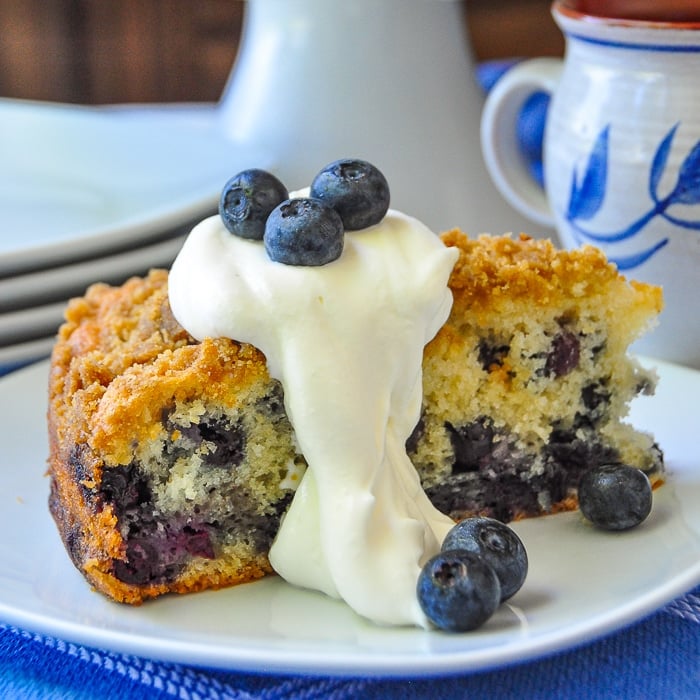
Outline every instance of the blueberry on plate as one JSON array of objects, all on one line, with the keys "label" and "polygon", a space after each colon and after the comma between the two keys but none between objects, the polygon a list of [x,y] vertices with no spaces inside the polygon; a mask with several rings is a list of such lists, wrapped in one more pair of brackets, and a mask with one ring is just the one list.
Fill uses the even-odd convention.
[{"label": "blueberry on plate", "polygon": [[579,507],[584,516],[595,525],[605,530],[625,530],[640,524],[649,515],[652,505],[652,489],[649,479],[643,471],[637,468],[622,464],[610,464],[594,468],[584,473],[579,482],[578,491]]},{"label": "blueberry on plate", "polygon": [[494,569],[501,587],[501,603],[511,597],[523,586],[528,570],[528,557],[522,541],[510,527],[495,519],[483,517],[473,517],[460,521],[448,533],[443,543],[442,550],[461,549],[469,551],[479,556]]},{"label": "blueberry on plate", "polygon": [[263,240],[268,256],[274,261],[289,265],[306,266],[318,266],[326,264],[338,258],[342,253],[344,242],[344,228],[339,215],[335,210],[318,199],[306,198],[298,198],[284,201],[272,211],[267,220]]},{"label": "blueberry on plate", "polygon": [[388,210],[390,198],[388,182],[382,173],[374,166],[366,161],[354,159],[341,159],[331,163],[318,173],[311,185],[310,196],[321,200],[334,208],[341,217],[346,231],[363,229],[380,222]]},{"label": "blueberry on plate", "polygon": [[442,551],[429,560],[424,566],[419,576],[417,586],[417,597],[424,614],[433,625],[441,630],[458,632],[473,630],[485,623],[492,615],[499,605],[501,593],[498,578],[492,567],[476,554],[463,550]]},{"label": "blueberry on plate", "polygon": [[262,240],[266,221],[271,211],[289,196],[287,189],[274,175],[259,169],[250,169],[238,173],[226,183],[222,191],[219,204],[219,213],[227,230],[233,234],[246,239]]}]

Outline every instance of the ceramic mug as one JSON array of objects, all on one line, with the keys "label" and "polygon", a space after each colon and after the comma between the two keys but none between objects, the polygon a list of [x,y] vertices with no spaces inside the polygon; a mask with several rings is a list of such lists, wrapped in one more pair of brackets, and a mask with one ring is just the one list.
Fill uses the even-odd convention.
[{"label": "ceramic mug", "polygon": [[[565,60],[541,58],[523,62],[507,73],[491,91],[482,114],[482,147],[487,166],[499,190],[514,207],[538,224],[554,226],[563,246],[597,245],[629,277],[664,286],[665,305],[658,328],[633,347],[638,352],[700,368],[700,7],[697,1],[610,0],[560,1],[553,3],[552,15],[566,38]],[[551,95],[545,126],[543,147],[544,190],[532,179],[518,150],[514,126],[520,107],[536,91]]]}]

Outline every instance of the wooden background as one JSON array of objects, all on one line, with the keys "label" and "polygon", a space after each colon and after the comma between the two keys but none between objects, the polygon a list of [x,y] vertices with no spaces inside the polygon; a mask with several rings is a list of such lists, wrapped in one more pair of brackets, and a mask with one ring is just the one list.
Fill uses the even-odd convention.
[{"label": "wooden background", "polygon": [[[212,101],[219,97],[236,55],[245,3],[241,0],[0,0],[0,96],[92,104],[135,102]],[[559,55],[563,52],[563,41],[550,15],[550,0],[465,0],[465,20],[468,25],[476,58],[480,60],[514,56]]]}]

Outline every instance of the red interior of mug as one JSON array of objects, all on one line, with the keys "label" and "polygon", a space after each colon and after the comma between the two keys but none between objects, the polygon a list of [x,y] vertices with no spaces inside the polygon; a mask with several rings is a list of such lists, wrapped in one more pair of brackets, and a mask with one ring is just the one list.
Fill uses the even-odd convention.
[{"label": "red interior of mug", "polygon": [[671,24],[700,24],[700,2],[696,0],[558,0],[554,4],[557,9],[570,16],[586,17],[593,18]]}]

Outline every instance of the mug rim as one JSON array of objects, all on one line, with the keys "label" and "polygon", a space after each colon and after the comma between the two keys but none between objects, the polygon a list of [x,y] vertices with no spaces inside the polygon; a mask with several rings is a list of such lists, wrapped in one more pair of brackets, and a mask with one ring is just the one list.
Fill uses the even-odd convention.
[{"label": "mug rim", "polygon": [[571,6],[570,0],[555,0],[552,4],[552,12],[570,20],[613,27],[624,27],[644,29],[673,30],[689,31],[700,30],[700,19],[696,21],[671,21],[615,17],[604,15],[597,15],[593,13],[581,11]]}]

